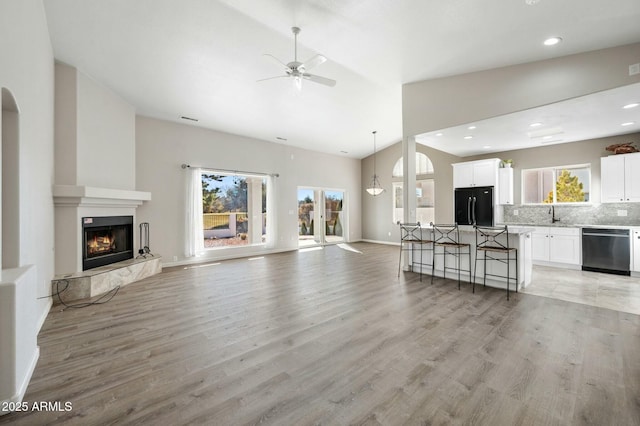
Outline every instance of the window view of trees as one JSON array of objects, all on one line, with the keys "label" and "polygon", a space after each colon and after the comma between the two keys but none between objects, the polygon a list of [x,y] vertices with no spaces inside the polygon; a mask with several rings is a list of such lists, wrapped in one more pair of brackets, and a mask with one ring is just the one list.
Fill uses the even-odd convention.
[{"label": "window view of trees", "polygon": [[[251,241],[250,234],[250,218],[262,213],[262,220],[253,226],[263,227],[261,233],[263,237],[266,226],[266,183],[265,179],[246,176],[202,173],[203,224],[205,239],[205,248],[244,245],[263,241]],[[253,214],[249,214],[249,202],[253,187],[253,191],[262,190],[260,206],[252,206]]]},{"label": "window view of trees", "polygon": [[522,199],[524,204],[534,204],[573,203],[584,203],[590,201],[590,169],[589,165],[580,165],[576,166],[564,166],[536,169],[526,169],[522,171],[523,190]]},{"label": "window view of trees", "polygon": [[[584,202],[585,200],[584,184],[579,180],[578,176],[573,176],[569,170],[564,169],[557,178],[556,183],[556,202]],[[550,191],[544,202],[547,203],[554,203],[553,191]]]},{"label": "window view of trees", "polygon": [[313,221],[313,213],[314,205],[313,201],[312,194],[306,194],[303,198],[298,200],[299,230],[299,236],[314,236]]}]

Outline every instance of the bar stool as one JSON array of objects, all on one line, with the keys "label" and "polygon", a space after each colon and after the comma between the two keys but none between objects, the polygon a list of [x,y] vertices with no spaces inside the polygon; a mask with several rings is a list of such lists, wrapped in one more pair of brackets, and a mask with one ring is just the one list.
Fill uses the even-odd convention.
[{"label": "bar stool", "polygon": [[420,248],[420,262],[418,263],[420,268],[420,281],[422,281],[422,272],[423,266],[431,266],[431,264],[425,264],[423,258],[423,252],[425,249],[425,245],[427,246],[426,250],[433,251],[433,243],[430,230],[424,230],[421,226],[420,222],[414,223],[402,223],[398,221],[397,223],[400,227],[401,238],[400,239],[400,254],[398,270],[398,278],[400,274],[402,262],[402,255],[403,251],[410,251],[411,267],[413,271],[413,265],[416,263],[413,254],[416,243]]},{"label": "bar stool", "polygon": [[[502,278],[506,278],[507,284],[507,300],[509,300],[510,288],[510,283],[513,278],[515,281],[516,294],[518,291],[518,249],[509,246],[508,229],[506,225],[498,227],[475,226],[476,234],[476,257],[474,267],[473,292],[475,292],[475,279],[477,268],[477,264],[479,253],[484,253],[484,270],[483,285],[486,286],[486,277],[489,276]],[[487,260],[499,262],[506,265],[507,276],[487,273]],[[515,260],[515,278],[511,277],[510,262]]]},{"label": "bar stool", "polygon": [[[459,237],[459,229],[457,224],[432,224],[434,236],[434,245],[431,283],[433,283],[433,278],[435,274],[435,259],[437,254],[443,255],[443,277],[446,278],[446,269],[453,269],[458,271],[458,285],[459,291],[461,282],[460,275],[461,270],[460,265],[460,257],[467,254],[469,261],[469,269],[464,271],[469,272],[470,280],[472,275],[471,268],[471,244],[467,243],[461,243]],[[448,255],[456,256],[456,268],[447,268],[446,259]],[[438,253],[436,250],[437,247],[442,247],[442,253]]]}]

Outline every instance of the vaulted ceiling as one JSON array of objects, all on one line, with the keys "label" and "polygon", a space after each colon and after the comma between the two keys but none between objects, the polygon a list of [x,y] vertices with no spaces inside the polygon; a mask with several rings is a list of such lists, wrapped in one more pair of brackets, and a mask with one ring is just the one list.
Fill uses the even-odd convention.
[{"label": "vaulted ceiling", "polygon": [[[634,0],[607,2],[600,0],[453,0],[443,1],[421,0],[179,0],[44,0],[55,59],[73,66],[118,93],[142,115],[194,125],[359,159],[372,153],[371,131],[376,130],[379,149],[402,139],[401,84],[567,55],[640,41],[640,1]],[[303,61],[320,53],[329,59],[310,72],[338,81],[334,88],[304,80],[301,93],[295,91],[290,79],[257,80],[282,74],[285,68],[264,54],[271,54],[286,64],[294,59],[292,25],[303,29],[298,37],[298,59]],[[552,47],[543,46],[543,40],[551,36],[561,36],[564,42]],[[196,118],[197,122],[182,120],[181,116]]]}]

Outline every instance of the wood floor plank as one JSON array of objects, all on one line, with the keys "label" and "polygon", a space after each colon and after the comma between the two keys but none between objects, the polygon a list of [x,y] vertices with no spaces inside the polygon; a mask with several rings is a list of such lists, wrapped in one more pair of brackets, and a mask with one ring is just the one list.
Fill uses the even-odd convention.
[{"label": "wood floor plank", "polygon": [[474,295],[468,285],[459,290],[455,280],[437,278],[433,283],[407,271],[397,278],[397,247],[362,243],[354,244],[361,254],[332,246],[317,251],[280,253],[255,260],[239,259],[195,266],[167,268],[160,274],[122,288],[108,304],[79,309],[52,308],[38,338],[41,355],[24,401],[70,401],[74,410],[67,412],[20,412],[0,416],[0,425],[187,424],[228,425],[246,424],[281,425],[351,424],[366,425],[511,424],[515,425],[600,424],[614,418],[620,424],[640,424],[640,317],[634,314],[520,293],[507,300],[503,290],[479,287]]}]

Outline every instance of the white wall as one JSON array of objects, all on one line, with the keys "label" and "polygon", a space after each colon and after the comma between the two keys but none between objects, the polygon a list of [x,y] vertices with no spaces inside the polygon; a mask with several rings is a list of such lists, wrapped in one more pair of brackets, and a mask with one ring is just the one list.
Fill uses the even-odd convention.
[{"label": "white wall", "polygon": [[74,185],[127,190],[135,190],[135,109],[111,90],[101,85],[86,75],[74,68],[58,62],[55,67],[56,79],[56,184]]},{"label": "white wall", "polygon": [[[7,320],[7,314],[12,310],[3,310],[0,325],[0,358],[13,360],[10,366],[4,364],[0,372],[4,376],[0,383],[8,387],[0,389],[0,400],[17,400],[22,398],[37,359],[36,338],[39,326],[47,315],[51,299],[36,297],[48,295],[53,274],[54,242],[54,219],[52,193],[53,175],[53,156],[54,84],[53,53],[51,48],[42,0],[0,1],[0,87],[7,89],[15,100],[18,111],[18,159],[17,176],[12,176],[18,183],[19,213],[18,230],[19,248],[18,263],[22,268],[11,270],[23,273],[2,273],[3,304],[5,308],[13,303],[13,321]],[[14,379],[7,381],[3,379],[12,374]]]},{"label": "white wall", "polygon": [[640,82],[640,74],[629,77],[628,66],[640,61],[640,43],[540,61],[403,85],[403,136],[407,137],[532,108],[605,90]]},{"label": "white wall", "polygon": [[[51,189],[53,182],[53,131],[54,63],[42,1],[38,0],[0,1],[0,86],[6,88],[14,95],[19,111],[19,150],[20,244],[20,265],[37,265],[37,295],[42,296],[48,294],[50,280],[53,275],[54,219]],[[39,314],[46,315],[49,299],[42,299],[38,301]]]},{"label": "white wall", "polygon": [[[152,200],[137,209],[137,221],[150,223],[150,247],[153,252],[162,255],[164,264],[173,263],[173,255],[179,263],[184,261],[186,172],[179,166],[183,163],[204,167],[267,173],[277,173],[281,176],[276,179],[278,236],[276,250],[296,249],[297,245],[298,225],[297,202],[297,188],[301,186],[346,190],[346,204],[349,220],[349,241],[361,240],[360,160],[319,153],[246,137],[209,130],[194,126],[158,120],[145,117],[136,117],[136,177],[138,190],[152,192]],[[243,248],[209,251],[208,256],[212,258],[224,258],[230,256],[241,256],[265,252],[263,247]]]},{"label": "white wall", "polygon": [[[374,197],[363,191],[362,195],[363,217],[363,239],[375,241],[398,243],[400,238],[399,226],[393,222],[393,215],[392,204],[393,200],[392,185],[392,173],[394,165],[402,156],[402,143],[399,142],[377,153],[376,164],[376,173],[379,177],[381,184],[386,191],[381,195]],[[435,182],[435,221],[439,223],[449,223],[453,214],[453,192],[452,188],[453,170],[451,164],[456,162],[465,161],[464,159],[420,144],[416,144],[416,152],[424,153],[432,161],[434,168],[433,178]],[[362,181],[364,187],[369,183],[373,174],[373,155],[362,159]]]}]

